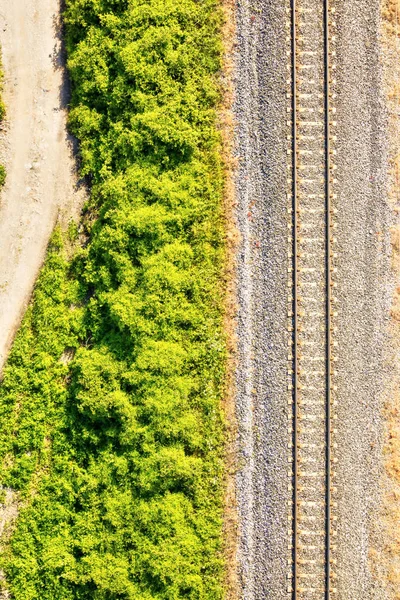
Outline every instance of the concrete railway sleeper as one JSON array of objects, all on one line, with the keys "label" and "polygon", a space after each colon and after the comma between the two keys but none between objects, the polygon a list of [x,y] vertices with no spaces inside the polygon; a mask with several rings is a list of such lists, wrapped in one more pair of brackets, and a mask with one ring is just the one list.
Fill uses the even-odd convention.
[{"label": "concrete railway sleeper", "polygon": [[289,251],[288,274],[288,320],[289,342],[288,365],[288,431],[289,463],[288,482],[291,499],[288,514],[289,523],[288,572],[288,597],[294,600],[329,600],[335,596],[335,547],[334,424],[334,323],[336,314],[334,310],[334,203],[334,141],[334,95],[331,91],[334,70],[335,21],[332,0],[291,0],[287,6],[288,104],[288,243]]}]

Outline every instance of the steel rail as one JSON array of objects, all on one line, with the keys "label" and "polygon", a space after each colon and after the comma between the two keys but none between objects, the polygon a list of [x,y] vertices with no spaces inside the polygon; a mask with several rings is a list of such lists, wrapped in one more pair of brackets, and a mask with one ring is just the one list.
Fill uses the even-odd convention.
[{"label": "steel rail", "polygon": [[294,594],[294,600],[296,599],[297,577],[297,553],[298,539],[297,532],[298,512],[298,499],[297,495],[298,481],[297,473],[298,455],[298,441],[297,437],[298,427],[298,409],[297,386],[298,361],[297,344],[296,340],[298,323],[298,283],[297,279],[298,269],[297,253],[298,251],[298,231],[297,178],[297,86],[296,59],[296,0],[291,0],[291,40],[292,62],[291,85],[292,83],[292,207],[293,229],[292,245],[293,261],[293,334],[294,338],[293,343],[293,432],[292,436],[293,450],[293,459],[294,463],[293,470],[293,527],[292,554],[293,568],[292,579]]},{"label": "steel rail", "polygon": [[325,567],[325,600],[330,600],[331,590],[330,552],[331,548],[331,387],[332,383],[331,338],[331,312],[332,308],[331,285],[331,272],[332,267],[331,260],[331,190],[330,179],[331,175],[330,154],[330,108],[329,101],[330,97],[329,40],[329,0],[324,0],[324,70],[325,102],[325,197],[326,219],[326,342],[326,456],[326,488],[325,492],[326,512]]}]

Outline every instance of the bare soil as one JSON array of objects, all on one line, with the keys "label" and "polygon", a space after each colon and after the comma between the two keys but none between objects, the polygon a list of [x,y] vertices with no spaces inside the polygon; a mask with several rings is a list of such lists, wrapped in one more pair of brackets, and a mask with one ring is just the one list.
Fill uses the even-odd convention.
[{"label": "bare soil", "polygon": [[223,407],[226,426],[225,461],[224,527],[225,591],[225,600],[237,600],[239,591],[237,560],[238,540],[238,521],[236,491],[237,449],[236,445],[237,431],[235,404],[235,371],[237,364],[236,318],[238,309],[236,299],[236,255],[238,248],[238,233],[235,217],[235,177],[237,164],[233,158],[234,148],[234,120],[233,116],[234,88],[233,82],[234,72],[235,13],[235,0],[224,0],[222,6],[224,13],[223,39],[224,47],[224,59],[221,77],[222,99],[219,112],[219,125],[222,137],[222,154],[225,170],[224,207],[226,237],[225,242],[225,262],[223,276],[223,284],[225,292],[225,306],[224,325],[227,348],[227,358]]},{"label": "bare soil", "polygon": [[0,36],[5,74],[4,98],[7,108],[7,119],[0,132],[0,160],[7,168],[7,182],[0,195],[0,371],[3,366],[13,339],[33,290],[34,284],[45,255],[46,248],[57,218],[67,219],[77,214],[85,196],[84,186],[78,182],[73,150],[75,145],[66,130],[66,112],[68,96],[68,86],[64,66],[64,54],[61,39],[60,4],[58,0],[0,0]]},{"label": "bare soil", "polygon": [[399,525],[400,511],[399,499],[400,494],[400,360],[400,215],[400,83],[399,51],[400,47],[400,0],[382,0],[382,36],[384,52],[384,66],[386,93],[389,121],[388,125],[389,137],[389,203],[393,211],[393,225],[391,229],[392,263],[393,278],[391,316],[389,324],[391,344],[388,349],[388,362],[391,366],[387,384],[384,412],[385,425],[384,448],[385,472],[382,482],[382,514],[384,537],[381,544],[376,544],[372,554],[373,562],[377,576],[388,590],[389,598],[400,600],[400,529]]}]

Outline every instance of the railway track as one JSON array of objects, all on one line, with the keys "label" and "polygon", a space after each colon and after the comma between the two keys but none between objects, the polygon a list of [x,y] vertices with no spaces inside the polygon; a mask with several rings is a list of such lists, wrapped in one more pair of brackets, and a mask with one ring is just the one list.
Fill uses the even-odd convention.
[{"label": "railway track", "polygon": [[334,418],[334,317],[334,258],[334,181],[334,96],[332,92],[335,54],[334,9],[330,0],[290,0],[287,10],[288,72],[288,196],[289,232],[288,299],[289,353],[288,359],[289,417],[289,487],[291,498],[289,510],[288,597],[294,600],[329,600],[335,596],[335,553]]}]

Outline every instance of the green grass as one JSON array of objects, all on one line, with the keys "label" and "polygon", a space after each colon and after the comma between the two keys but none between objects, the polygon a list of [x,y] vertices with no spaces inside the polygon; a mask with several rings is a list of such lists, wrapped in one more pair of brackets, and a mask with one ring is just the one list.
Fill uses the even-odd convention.
[{"label": "green grass", "polygon": [[223,597],[221,541],[224,425],[221,409],[225,354],[222,320],[223,217],[222,212],[223,174],[215,112],[219,101],[218,74],[221,64],[221,13],[217,0],[67,0],[65,18],[69,68],[73,87],[69,126],[80,141],[82,172],[91,178],[91,196],[79,227],[71,225],[67,234],[55,231],[35,293],[13,347],[0,390],[0,451],[2,484],[17,491],[20,505],[18,519],[0,562],[14,600],[126,599],[137,600],[216,600]]}]

